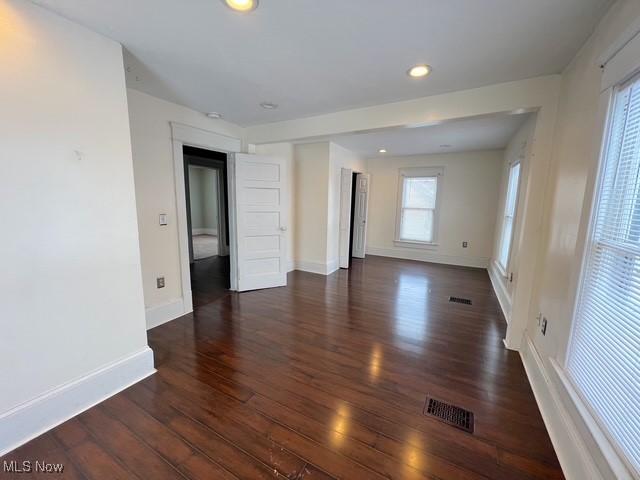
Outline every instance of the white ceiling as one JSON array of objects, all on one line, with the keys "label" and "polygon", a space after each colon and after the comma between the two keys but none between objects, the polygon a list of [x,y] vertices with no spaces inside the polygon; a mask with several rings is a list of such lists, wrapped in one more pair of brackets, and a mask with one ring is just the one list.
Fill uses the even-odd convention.
[{"label": "white ceiling", "polygon": [[[203,112],[218,111],[228,120],[243,125],[266,123],[391,102],[560,72],[586,39],[612,0],[261,0],[258,10],[244,15],[228,10],[220,0],[33,0],[35,2],[121,42],[125,46],[128,86]],[[404,74],[408,67],[421,62],[433,65],[433,75],[423,80],[410,79]],[[277,103],[281,108],[269,112],[258,105],[265,101]]]},{"label": "white ceiling", "polygon": [[[505,148],[509,141],[530,115],[524,114],[514,115],[504,114],[468,119],[449,121],[438,125],[415,128],[409,128],[391,129],[378,132],[337,136],[330,140],[366,158],[387,156],[388,157],[411,155],[499,149]],[[378,152],[383,148],[387,150],[386,155]]]}]

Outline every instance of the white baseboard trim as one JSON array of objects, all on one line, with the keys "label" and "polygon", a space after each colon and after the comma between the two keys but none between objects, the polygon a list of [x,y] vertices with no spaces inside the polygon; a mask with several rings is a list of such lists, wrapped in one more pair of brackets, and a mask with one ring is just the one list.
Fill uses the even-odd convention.
[{"label": "white baseboard trim", "polygon": [[145,313],[146,315],[146,320],[147,330],[151,329],[168,322],[188,313],[185,309],[183,299],[177,299],[160,305],[147,308]]},{"label": "white baseboard trim", "polygon": [[293,260],[287,260],[287,273],[294,271],[296,269],[295,266],[295,261]]},{"label": "white baseboard trim", "polygon": [[123,390],[154,373],[153,353],[149,346],[131,355],[92,372],[80,378],[55,388],[32,400],[16,407],[0,416],[0,456],[7,453]]},{"label": "white baseboard trim", "polygon": [[492,261],[487,269],[490,279],[492,285],[497,298],[507,323],[510,323],[511,317],[511,299],[504,283],[504,278],[498,270]]},{"label": "white baseboard trim", "polygon": [[537,403],[565,476],[569,480],[599,480],[604,479],[578,430],[570,414],[567,410],[532,340],[526,334],[526,339],[520,353],[528,378],[533,390]]},{"label": "white baseboard trim", "polygon": [[210,235],[217,236],[218,234],[217,229],[201,228],[194,228],[196,229],[192,229],[192,235]]},{"label": "white baseboard trim", "polygon": [[412,260],[434,263],[461,266],[480,268],[487,268],[489,263],[489,259],[484,257],[476,257],[456,256],[439,254],[432,251],[423,250],[416,248],[387,248],[368,246],[366,249],[366,253],[371,255]]},{"label": "white baseboard trim", "polygon": [[311,262],[307,261],[295,260],[295,270],[296,270],[323,275],[329,275],[333,273],[338,270],[338,266],[337,261],[329,263]]}]

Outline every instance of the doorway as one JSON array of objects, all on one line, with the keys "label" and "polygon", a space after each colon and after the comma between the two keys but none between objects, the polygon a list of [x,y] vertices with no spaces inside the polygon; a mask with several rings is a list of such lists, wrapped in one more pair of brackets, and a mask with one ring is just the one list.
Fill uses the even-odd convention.
[{"label": "doorway", "polygon": [[370,178],[368,174],[357,172],[347,168],[343,168],[341,174],[341,192],[339,246],[339,268],[350,268],[354,258],[364,259],[366,248],[366,233],[368,209],[369,183]]},{"label": "doorway", "polygon": [[198,307],[212,302],[228,294],[230,286],[229,225],[227,175],[227,154],[184,145],[183,150],[189,248],[189,255],[191,286],[194,307]]}]

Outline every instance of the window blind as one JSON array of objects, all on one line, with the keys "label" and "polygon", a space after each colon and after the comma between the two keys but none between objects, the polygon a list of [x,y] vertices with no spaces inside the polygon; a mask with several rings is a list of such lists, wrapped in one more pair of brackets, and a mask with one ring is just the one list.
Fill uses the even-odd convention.
[{"label": "window blind", "polygon": [[432,177],[405,177],[403,180],[403,187],[401,211],[400,240],[427,242],[432,242],[434,238],[434,223],[436,204],[438,177],[434,176]]},{"label": "window blind", "polygon": [[636,80],[616,90],[607,143],[597,191],[591,235],[588,243],[572,338],[567,360],[567,371],[574,384],[600,424],[623,455],[636,471],[640,472],[640,81]]}]

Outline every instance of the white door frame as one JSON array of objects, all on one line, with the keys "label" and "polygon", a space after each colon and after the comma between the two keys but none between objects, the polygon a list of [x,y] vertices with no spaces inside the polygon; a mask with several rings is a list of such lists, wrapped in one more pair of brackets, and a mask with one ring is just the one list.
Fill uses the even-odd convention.
[{"label": "white door frame", "polygon": [[352,186],[353,169],[341,168],[341,175],[340,207],[339,228],[339,268],[349,268],[350,258],[351,236],[350,228],[351,224],[351,218]]},{"label": "white door frame", "polygon": [[[193,312],[193,303],[191,286],[189,256],[189,241],[184,166],[183,146],[189,146],[227,153],[239,153],[243,147],[241,139],[231,137],[175,122],[170,122],[172,135],[174,170],[174,177],[176,200],[176,210],[178,233],[181,276],[182,298],[185,313]],[[235,197],[229,188],[228,210],[230,225],[230,259],[231,289],[235,290],[237,286],[237,258],[235,248],[235,231],[231,226],[235,220]],[[227,172],[228,188],[235,183],[235,172],[233,155],[229,155],[227,159]]]}]

